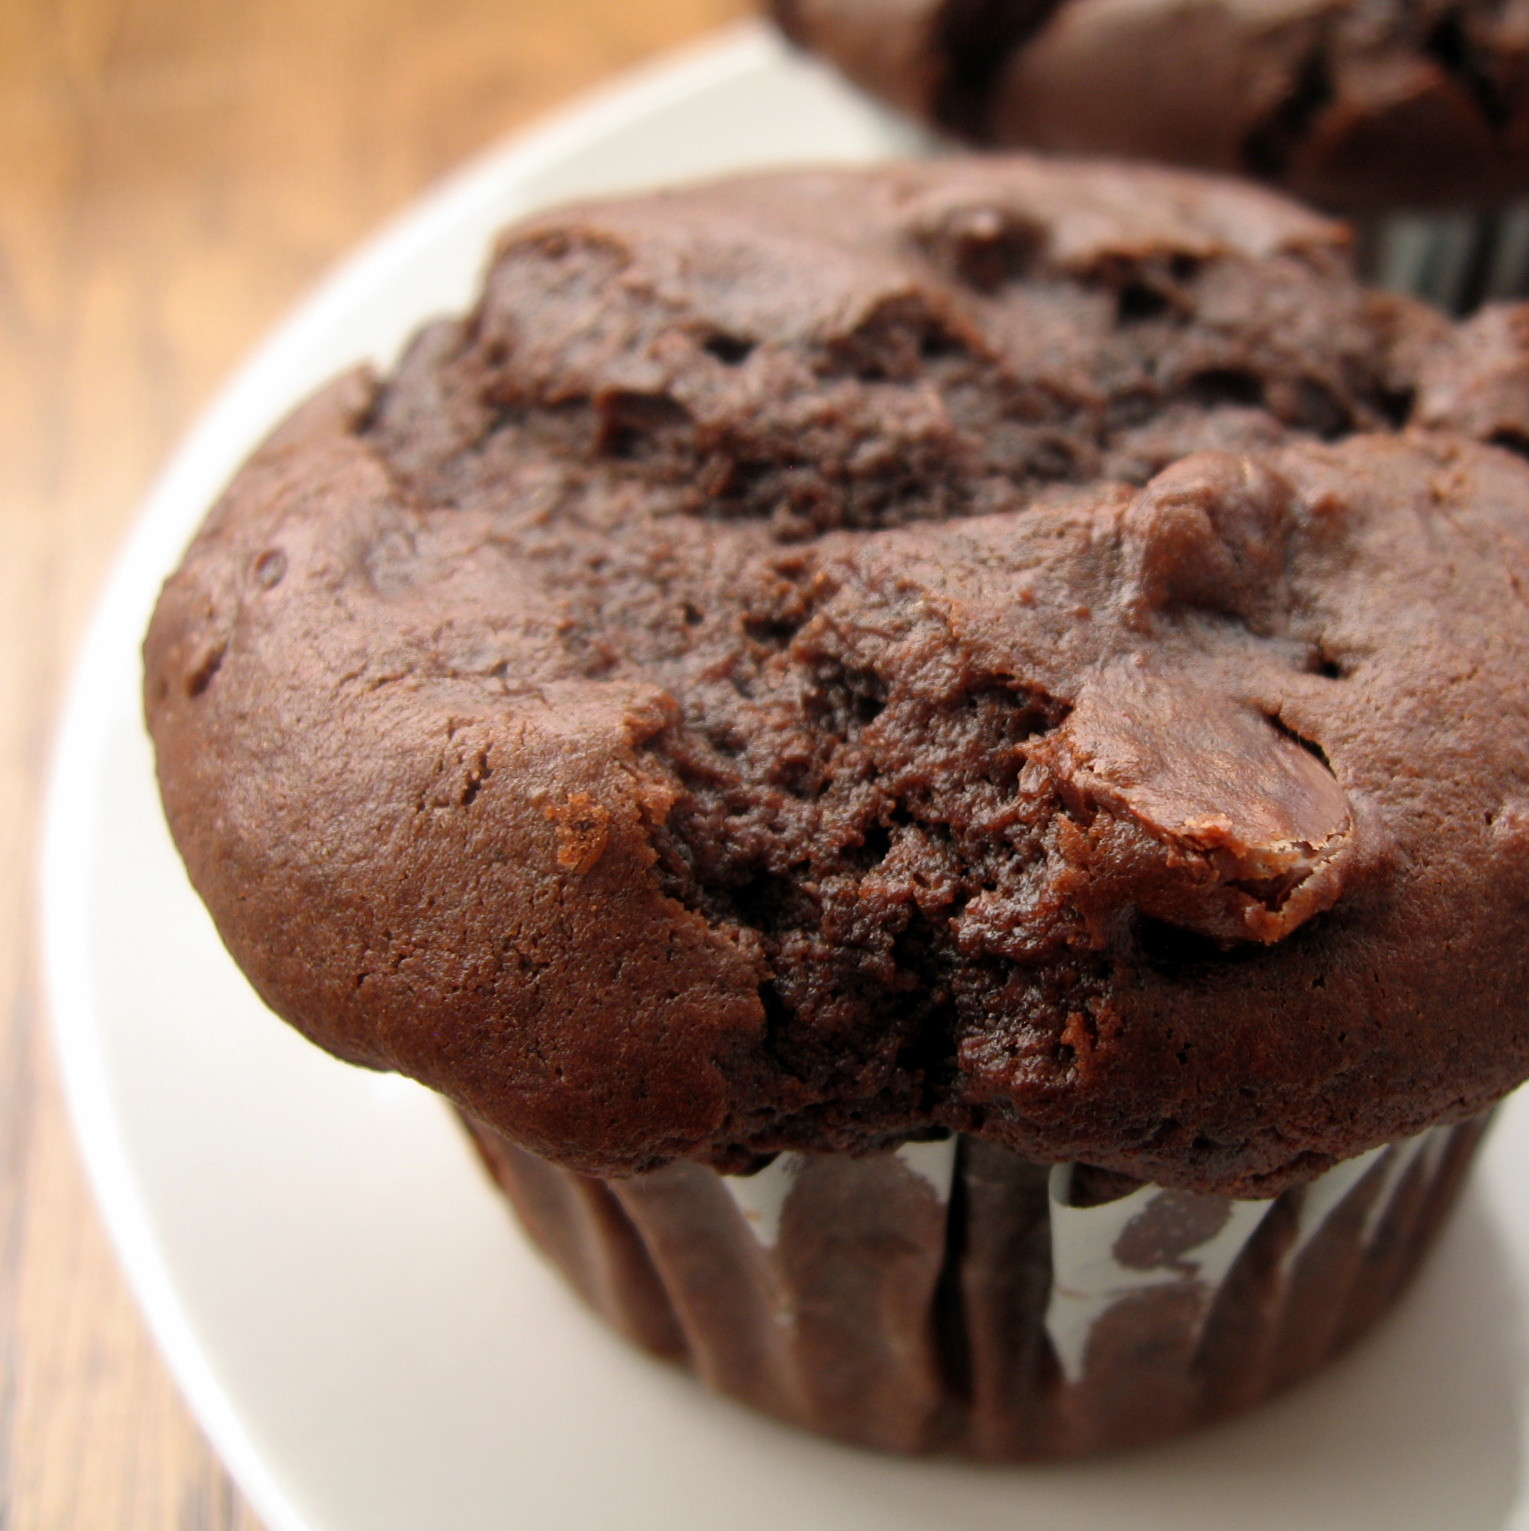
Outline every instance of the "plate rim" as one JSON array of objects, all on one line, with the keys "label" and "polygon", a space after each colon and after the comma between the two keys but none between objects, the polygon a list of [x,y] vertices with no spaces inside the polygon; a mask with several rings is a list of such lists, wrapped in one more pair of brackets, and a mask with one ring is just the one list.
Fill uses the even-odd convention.
[{"label": "plate rim", "polygon": [[508,181],[522,181],[643,114],[769,64],[784,46],[763,21],[745,19],[619,72],[479,152],[416,195],[330,265],[253,347],[194,419],[139,503],[73,651],[46,768],[34,865],[43,1007],[68,1119],[93,1198],[132,1296],[182,1397],[218,1457],[269,1531],[320,1531],[313,1520],[300,1512],[248,1432],[186,1314],[126,1151],[101,1049],[86,957],[90,857],[95,835],[94,783],[110,725],[110,709],[95,704],[127,680],[141,681],[141,632],[154,598],[195,528],[182,511],[194,499],[205,514],[235,463],[292,403],[285,378],[310,337],[385,282],[443,227],[464,220]]}]

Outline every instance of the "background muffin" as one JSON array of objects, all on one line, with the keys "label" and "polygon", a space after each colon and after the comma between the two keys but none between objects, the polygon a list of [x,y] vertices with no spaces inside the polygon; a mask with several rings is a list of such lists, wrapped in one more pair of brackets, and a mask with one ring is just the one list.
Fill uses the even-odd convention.
[{"label": "background muffin", "polygon": [[1521,293],[1529,279],[1529,217],[1517,208],[1529,192],[1529,10],[1517,5],[1369,5],[1319,0],[1269,6],[1230,0],[1064,0],[1048,4],[946,0],[772,0],[772,12],[789,37],[831,59],[855,82],[943,131],[978,144],[1138,158],[1248,174],[1362,221],[1367,266],[1373,277],[1463,310],[1487,298]]}]

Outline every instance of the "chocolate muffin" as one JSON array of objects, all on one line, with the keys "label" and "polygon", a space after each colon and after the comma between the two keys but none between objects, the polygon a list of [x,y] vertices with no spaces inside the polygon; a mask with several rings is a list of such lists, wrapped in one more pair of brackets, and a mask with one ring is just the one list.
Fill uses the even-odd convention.
[{"label": "chocolate muffin", "polygon": [[862,86],[952,134],[985,145],[1026,145],[1061,152],[1118,154],[1259,176],[1324,205],[1350,210],[1495,202],[1529,191],[1529,10],[1477,0],[1360,6],[1343,0],[1303,0],[1274,8],[1220,0],[771,0],[775,18],[790,37],[828,56]]},{"label": "chocolate muffin", "polygon": [[[857,84],[942,131],[972,143],[1119,156],[1247,174],[1364,221],[1366,266],[1375,277],[1463,311],[1484,299],[1529,291],[1529,11],[1492,0],[1415,5],[1309,0],[1274,6],[1219,0],[771,0],[771,10],[787,36],[828,58]],[[1429,209],[1456,215],[1419,219]]]},{"label": "chocolate muffin", "polygon": [[1529,1073],[1529,598],[1529,309],[1492,309],[1465,326],[1354,282],[1342,228],[1253,187],[1180,173],[1007,158],[766,176],[553,212],[504,235],[472,312],[424,328],[388,378],[353,372],[298,409],[237,476],[164,589],[146,643],[145,701],[170,828],[232,954],[275,1011],[343,1059],[420,1078],[458,1106],[534,1233],[627,1332],[774,1411],[870,1444],[1027,1456],[1116,1444],[1239,1406],[1321,1360],[1390,1299],[1448,1204],[1484,1111]]}]

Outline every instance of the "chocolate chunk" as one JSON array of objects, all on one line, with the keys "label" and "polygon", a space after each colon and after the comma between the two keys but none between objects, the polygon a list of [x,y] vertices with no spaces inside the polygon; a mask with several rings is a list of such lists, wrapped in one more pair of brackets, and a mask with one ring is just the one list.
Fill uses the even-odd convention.
[{"label": "chocolate chunk", "polygon": [[1238,615],[1251,622],[1278,621],[1284,601],[1284,541],[1291,510],[1290,488],[1271,470],[1252,459],[1221,452],[1199,452],[1183,459],[1153,478],[1125,513],[1125,537],[1138,603],[1148,611],[1179,603]]},{"label": "chocolate chunk", "polygon": [[1159,675],[1130,663],[1112,668],[1085,688],[1066,723],[1031,753],[1030,767],[1049,774],[1075,827],[1065,841],[1068,869],[1083,875],[1085,886],[1072,895],[1106,915],[1128,908],[1222,941],[1277,941],[1337,900],[1354,857],[1354,821],[1347,799],[1326,765],[1258,712],[1204,689],[1189,677]]}]

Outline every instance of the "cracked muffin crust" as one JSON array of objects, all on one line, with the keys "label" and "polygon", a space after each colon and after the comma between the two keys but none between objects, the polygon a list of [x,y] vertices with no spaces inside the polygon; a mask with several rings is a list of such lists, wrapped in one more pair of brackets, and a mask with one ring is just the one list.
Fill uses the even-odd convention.
[{"label": "cracked muffin crust", "polygon": [[790,38],[828,57],[855,82],[915,115],[972,142],[1074,153],[1106,153],[1255,175],[1327,206],[1355,213],[1401,207],[1491,205],[1529,190],[1529,6],[1519,0],[1432,0],[1414,6],[1387,0],[1052,0],[771,0],[773,15]]},{"label": "cracked muffin crust", "polygon": [[414,1075],[517,1144],[589,1174],[623,1174],[682,1157],[742,1169],[781,1149],[865,1152],[948,1130],[1189,1190],[1267,1195],[1373,1146],[1476,1113],[1529,1074],[1529,463],[1529,310],[1491,309],[1465,326],[1353,282],[1341,229],[1255,188],[1182,173],[1013,158],[762,176],[543,214],[504,235],[472,312],[425,327],[388,378],[351,373],[299,408],[242,469],[165,588],[146,641],[146,707],[174,838],[231,951],[271,1007],[342,1058]]}]

